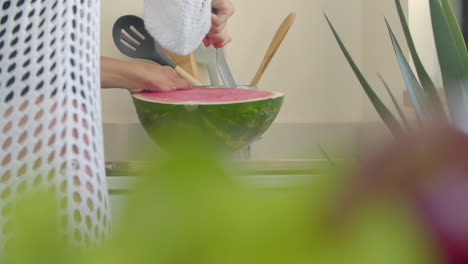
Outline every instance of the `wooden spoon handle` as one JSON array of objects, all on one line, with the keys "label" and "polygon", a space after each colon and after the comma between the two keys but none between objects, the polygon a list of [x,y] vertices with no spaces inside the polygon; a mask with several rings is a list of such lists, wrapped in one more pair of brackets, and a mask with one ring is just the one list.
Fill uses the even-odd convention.
[{"label": "wooden spoon handle", "polygon": [[175,70],[179,75],[181,77],[184,79],[188,80],[192,85],[197,86],[202,86],[203,84],[198,80],[185,71],[185,70],[178,66],[176,66]]},{"label": "wooden spoon handle", "polygon": [[269,47],[259,68],[255,76],[251,81],[250,85],[255,86],[258,84],[261,78],[272,59],[282,42],[295,20],[296,16],[295,13],[290,13],[284,20],[278,29],[271,42]]}]

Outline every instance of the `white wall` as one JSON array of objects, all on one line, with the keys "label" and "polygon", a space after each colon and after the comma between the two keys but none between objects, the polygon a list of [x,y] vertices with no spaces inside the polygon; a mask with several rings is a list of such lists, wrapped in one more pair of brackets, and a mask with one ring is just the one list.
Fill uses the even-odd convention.
[{"label": "white wall", "polygon": [[325,10],[349,46],[359,63],[362,57],[362,1],[346,1],[330,0],[314,1],[302,0],[276,1],[274,6],[267,0],[250,1],[246,0],[234,0],[237,8],[237,15],[233,17],[230,29],[234,39],[228,50],[233,71],[240,82],[248,82],[252,78],[258,67],[271,39],[280,23],[289,12],[294,11],[297,15],[296,21],[259,85],[262,89],[282,91],[286,93],[286,99],[283,110],[278,118],[278,122],[353,122],[361,120],[362,112],[360,101],[361,95],[357,87],[357,83],[353,82],[353,75],[345,61],[324,19],[322,11]]},{"label": "white wall", "polygon": [[[322,10],[327,12],[356,60],[373,84],[379,85],[375,77],[375,72],[382,72],[396,90],[402,88],[401,79],[385,27],[383,16],[387,17],[400,35],[393,2],[388,0],[355,0],[351,1],[335,0],[291,0],[287,1],[273,0],[232,0],[236,7],[236,13],[230,22],[229,29],[234,41],[226,48],[228,60],[238,83],[248,83],[256,72],[271,39],[282,20],[292,11],[296,12],[297,18],[295,23],[266,72],[259,86],[266,90],[278,90],[286,93],[286,101],[277,122],[325,123],[352,122],[379,120],[349,67],[331,34],[322,14]],[[142,15],[143,0],[102,0],[102,55],[124,58],[115,48],[111,38],[112,23],[121,15],[132,14]],[[105,123],[127,123],[138,122],[128,93],[124,91],[108,90],[103,92],[103,114]]]},{"label": "white wall", "polygon": [[[386,105],[396,114],[395,109],[388,94],[378,76],[377,73],[382,75],[399,101],[402,101],[403,92],[406,88],[395,55],[394,51],[384,19],[387,19],[399,42],[404,50],[406,50],[406,44],[397,12],[394,0],[365,0],[363,5],[364,11],[364,23],[363,60],[364,64],[363,66],[365,74],[369,82]],[[373,121],[380,120],[374,108],[369,102],[367,96],[362,96],[363,114],[363,121]],[[402,0],[402,7],[406,10],[408,1]]]},{"label": "white wall", "polygon": [[[101,0],[101,55],[124,59],[129,59],[119,52],[113,43],[111,30],[116,19],[122,15],[133,14],[142,16],[143,4],[143,0],[136,0],[132,1],[122,0]],[[131,123],[138,122],[133,105],[128,92],[121,90],[113,89],[111,90],[103,90],[102,95],[102,100],[103,118],[105,123]]]}]

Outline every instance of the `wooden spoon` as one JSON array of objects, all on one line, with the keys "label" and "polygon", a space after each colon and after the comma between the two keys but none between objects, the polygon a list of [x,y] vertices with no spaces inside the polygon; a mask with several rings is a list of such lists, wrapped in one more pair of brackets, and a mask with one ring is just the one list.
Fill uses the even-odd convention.
[{"label": "wooden spoon", "polygon": [[255,76],[252,80],[250,84],[252,86],[257,86],[261,78],[272,59],[283,40],[294,22],[296,17],[295,13],[290,13],[284,20],[278,29],[272,40],[268,49],[258,70]]}]

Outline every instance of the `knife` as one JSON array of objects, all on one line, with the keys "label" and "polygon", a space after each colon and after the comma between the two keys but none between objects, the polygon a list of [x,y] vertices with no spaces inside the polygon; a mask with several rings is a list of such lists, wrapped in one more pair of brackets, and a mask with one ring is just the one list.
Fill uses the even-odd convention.
[{"label": "knife", "polygon": [[[224,85],[225,88],[237,88],[237,85],[230,70],[225,58],[223,49],[221,48],[216,48],[216,65],[219,77]],[[213,14],[217,14],[219,10],[216,8],[212,8],[212,12]]]},{"label": "knife", "polygon": [[237,86],[232,74],[227,63],[225,58],[223,49],[221,48],[217,48],[216,55],[216,61],[218,73],[221,80],[224,85],[225,88],[237,88]]}]

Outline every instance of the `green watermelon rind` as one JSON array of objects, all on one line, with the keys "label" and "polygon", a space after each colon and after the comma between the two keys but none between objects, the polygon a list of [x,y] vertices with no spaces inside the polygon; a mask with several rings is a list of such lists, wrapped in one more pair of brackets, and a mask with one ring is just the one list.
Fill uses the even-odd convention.
[{"label": "green watermelon rind", "polygon": [[182,139],[187,141],[201,139],[212,144],[216,148],[231,151],[239,150],[249,145],[259,137],[264,134],[274,121],[281,109],[284,99],[284,94],[275,92],[270,97],[239,102],[215,103],[199,104],[195,102],[175,104],[177,103],[164,103],[151,101],[136,94],[132,95],[138,117],[142,125],[148,134],[157,145],[164,149],[170,149],[172,144],[176,144]]}]

